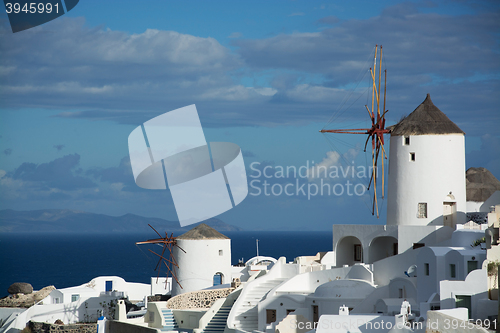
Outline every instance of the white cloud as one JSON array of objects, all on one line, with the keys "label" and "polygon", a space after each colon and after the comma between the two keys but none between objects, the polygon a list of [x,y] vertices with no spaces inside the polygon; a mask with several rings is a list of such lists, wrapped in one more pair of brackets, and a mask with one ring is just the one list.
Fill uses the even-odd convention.
[{"label": "white cloud", "polygon": [[316,164],[308,169],[307,173],[309,181],[313,181],[323,179],[328,180],[332,180],[336,177],[332,177],[332,172],[342,176],[346,175],[346,177],[352,174],[352,168],[356,168],[351,164],[355,159],[359,153],[359,149],[352,148],[341,154],[336,151],[329,151],[325,154],[327,155],[321,162]]}]

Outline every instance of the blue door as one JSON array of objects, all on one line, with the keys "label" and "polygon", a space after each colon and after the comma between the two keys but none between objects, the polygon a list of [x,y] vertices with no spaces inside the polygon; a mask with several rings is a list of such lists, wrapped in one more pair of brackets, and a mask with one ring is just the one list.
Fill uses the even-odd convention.
[{"label": "blue door", "polygon": [[220,273],[218,273],[214,275],[213,280],[213,284],[214,286],[221,285],[222,283],[222,274]]},{"label": "blue door", "polygon": [[113,289],[113,281],[106,281],[105,284],[105,290],[106,292],[114,290]]}]

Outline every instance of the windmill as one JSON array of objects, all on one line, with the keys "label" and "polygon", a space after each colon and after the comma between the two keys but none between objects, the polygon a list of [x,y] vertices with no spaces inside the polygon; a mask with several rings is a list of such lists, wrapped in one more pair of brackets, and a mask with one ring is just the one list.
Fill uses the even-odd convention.
[{"label": "windmill", "polygon": [[[148,224],[156,233],[160,238],[148,240],[140,242],[136,242],[136,245],[145,244],[155,244],[162,245],[163,249],[160,255],[150,249],[148,249],[150,252],[159,257],[158,263],[154,269],[158,271],[157,278],[157,282],[160,275],[161,268],[163,263],[167,269],[166,273],[167,279],[170,273],[182,289],[182,286],[179,282],[177,278],[176,271],[176,267],[179,268],[177,261],[172,251],[174,247],[177,247],[185,253],[186,253],[178,244],[172,232],[170,236],[165,232],[165,237],[162,237],[160,233],[149,224]],[[168,258],[164,257],[167,249],[170,254]],[[170,268],[169,263],[171,266]]]},{"label": "windmill", "polygon": [[[368,136],[365,143],[364,149],[365,153],[369,141],[371,138],[372,154],[372,171],[368,187],[368,191],[373,183],[374,194],[372,208],[372,215],[376,214],[379,219],[379,213],[377,195],[377,169],[379,157],[381,154],[382,177],[381,181],[382,189],[381,197],[384,198],[384,161],[387,157],[384,147],[384,135],[391,132],[385,128],[385,114],[389,111],[385,109],[386,105],[386,93],[387,71],[384,69],[383,102],[381,106],[381,90],[382,62],[382,44],[380,47],[378,70],[377,69],[377,58],[378,45],[375,46],[375,53],[373,61],[373,65],[370,69],[372,88],[371,109],[366,104],[365,107],[368,112],[371,122],[371,128],[341,129],[323,129],[319,131],[322,133],[352,134],[363,134]],[[377,75],[378,77],[378,85],[377,82]]]}]

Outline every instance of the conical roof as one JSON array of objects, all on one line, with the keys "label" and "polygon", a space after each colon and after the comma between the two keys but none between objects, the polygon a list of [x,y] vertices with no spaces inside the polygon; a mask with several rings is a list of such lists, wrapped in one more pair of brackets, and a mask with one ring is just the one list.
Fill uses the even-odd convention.
[{"label": "conical roof", "polygon": [[228,239],[230,238],[222,234],[213,228],[203,223],[199,224],[199,225],[185,233],[175,238],[178,239],[193,240],[222,239]]},{"label": "conical roof", "polygon": [[485,202],[494,192],[500,190],[500,181],[488,170],[484,168],[478,168],[470,167],[466,172],[466,201]]},{"label": "conical roof", "polygon": [[391,136],[414,135],[439,134],[466,134],[441,111],[434,105],[428,93],[426,99],[410,114],[395,125],[391,127]]}]

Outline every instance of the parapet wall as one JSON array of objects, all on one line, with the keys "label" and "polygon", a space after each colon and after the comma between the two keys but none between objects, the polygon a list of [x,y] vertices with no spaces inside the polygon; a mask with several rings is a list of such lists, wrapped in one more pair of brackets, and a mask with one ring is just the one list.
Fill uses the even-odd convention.
[{"label": "parapet wall", "polygon": [[217,299],[226,298],[235,288],[222,288],[224,289],[204,290],[196,291],[178,295],[172,298],[167,301],[167,308],[174,309],[191,309],[210,308]]},{"label": "parapet wall", "polygon": [[32,322],[30,321],[28,325],[32,333],[93,333],[97,332],[97,323],[76,324],[62,325],[46,323],[36,322]]}]

